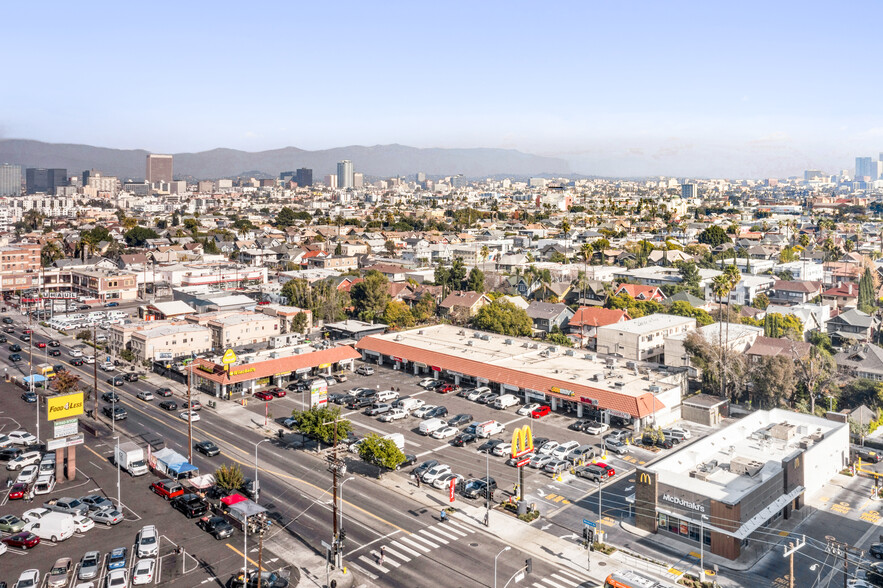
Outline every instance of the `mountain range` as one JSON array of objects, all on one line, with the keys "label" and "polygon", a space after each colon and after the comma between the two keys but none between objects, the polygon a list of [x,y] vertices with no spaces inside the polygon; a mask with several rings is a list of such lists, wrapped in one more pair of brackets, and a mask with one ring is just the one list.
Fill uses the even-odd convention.
[{"label": "mountain range", "polygon": [[[508,149],[486,148],[453,149],[441,148],[417,148],[394,144],[373,146],[351,146],[312,151],[292,147],[256,152],[220,148],[202,152],[174,154],[174,178],[211,179],[262,173],[275,178],[281,172],[304,167],[313,169],[314,181],[319,182],[323,175],[336,173],[337,161],[351,160],[356,171],[372,177],[410,176],[420,171],[432,177],[462,174],[468,178],[479,178],[503,174],[518,177],[571,174],[570,166],[566,160],[535,155]],[[60,144],[21,139],[0,139],[0,162],[17,164],[23,167],[66,168],[71,175],[91,168],[124,179],[144,179],[148,151],[116,149],[77,144]]]}]

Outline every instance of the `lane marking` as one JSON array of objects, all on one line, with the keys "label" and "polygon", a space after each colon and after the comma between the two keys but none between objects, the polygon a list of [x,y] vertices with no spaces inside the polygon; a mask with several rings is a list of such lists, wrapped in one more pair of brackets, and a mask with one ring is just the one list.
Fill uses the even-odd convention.
[{"label": "lane marking", "polygon": [[[244,554],[236,548],[231,545],[232,544],[227,543],[226,546],[233,551],[242,558]],[[248,562],[252,564],[257,567],[258,563],[250,558],[246,558]]]}]

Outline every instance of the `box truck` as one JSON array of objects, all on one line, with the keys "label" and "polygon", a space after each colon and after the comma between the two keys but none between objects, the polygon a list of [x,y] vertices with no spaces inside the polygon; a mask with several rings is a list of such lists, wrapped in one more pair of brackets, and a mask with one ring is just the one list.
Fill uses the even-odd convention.
[{"label": "box truck", "polygon": [[145,461],[143,449],[133,442],[127,442],[115,447],[115,463],[118,463],[120,468],[126,471],[132,476],[140,476],[148,473],[148,467]]}]

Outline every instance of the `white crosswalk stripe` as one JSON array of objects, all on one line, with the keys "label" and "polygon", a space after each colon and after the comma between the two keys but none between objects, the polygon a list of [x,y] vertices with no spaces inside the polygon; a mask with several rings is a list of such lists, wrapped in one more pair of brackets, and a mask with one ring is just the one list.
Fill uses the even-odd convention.
[{"label": "white crosswalk stripe", "polygon": [[414,557],[419,557],[421,554],[407,547],[398,541],[392,541],[391,544],[393,546],[397,549],[407,553]]},{"label": "white crosswalk stripe", "polygon": [[432,530],[435,535],[439,535],[442,537],[449,539],[453,541],[457,541],[460,537],[449,530],[443,530],[437,526]]},{"label": "white crosswalk stripe", "polygon": [[455,535],[459,537],[463,537],[467,536],[467,533],[460,529],[452,525],[446,525],[445,532]]},{"label": "white crosswalk stripe", "polygon": [[568,588],[568,586],[557,583],[548,578],[544,578],[539,581],[543,583],[541,584],[534,583],[534,586],[540,586],[540,588],[549,588],[550,585],[553,588]]},{"label": "white crosswalk stripe", "polygon": [[450,521],[448,524],[454,528],[463,531],[465,531],[470,534],[475,533],[475,529],[474,529],[469,525],[462,523],[454,521]]},{"label": "white crosswalk stripe", "polygon": [[380,552],[376,550],[372,550],[370,553],[378,563],[378,565],[390,565],[393,567],[399,567],[401,564],[393,560],[388,557],[384,556],[383,563],[380,563]]},{"label": "white crosswalk stripe", "polygon": [[400,540],[417,549],[425,553],[429,553],[430,549],[424,545],[417,542],[407,537],[401,537]]},{"label": "white crosswalk stripe", "polygon": [[412,537],[423,541],[429,543],[433,548],[438,547],[438,545],[432,542],[437,542],[443,544],[448,544],[447,540],[432,534],[428,529],[424,528],[417,532]]},{"label": "white crosswalk stripe", "polygon": [[388,573],[390,570],[387,568],[382,566],[372,557],[363,555],[358,558],[358,560],[378,570],[383,573]]},{"label": "white crosswalk stripe", "polygon": [[567,570],[563,569],[559,569],[557,573],[562,575],[566,577],[570,580],[578,584],[586,581],[586,580]]},{"label": "white crosswalk stripe", "polygon": [[550,576],[562,582],[568,583],[569,584],[573,582],[571,579],[563,577],[563,576],[558,573],[551,573]]},{"label": "white crosswalk stripe", "polygon": [[391,548],[387,546],[385,550],[385,555],[388,557],[392,557],[403,562],[407,562],[411,561],[411,558],[406,556],[398,551]]}]

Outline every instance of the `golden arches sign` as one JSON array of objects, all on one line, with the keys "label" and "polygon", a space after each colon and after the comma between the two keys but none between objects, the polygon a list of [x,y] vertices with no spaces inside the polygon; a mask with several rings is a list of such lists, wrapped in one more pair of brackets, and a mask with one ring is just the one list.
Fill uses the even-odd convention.
[{"label": "golden arches sign", "polygon": [[511,453],[512,458],[515,459],[534,450],[532,432],[529,425],[526,425],[520,428],[517,428],[513,431]]},{"label": "golden arches sign", "polygon": [[651,484],[651,478],[649,474],[645,472],[641,472],[639,478],[639,483],[649,485]]}]

